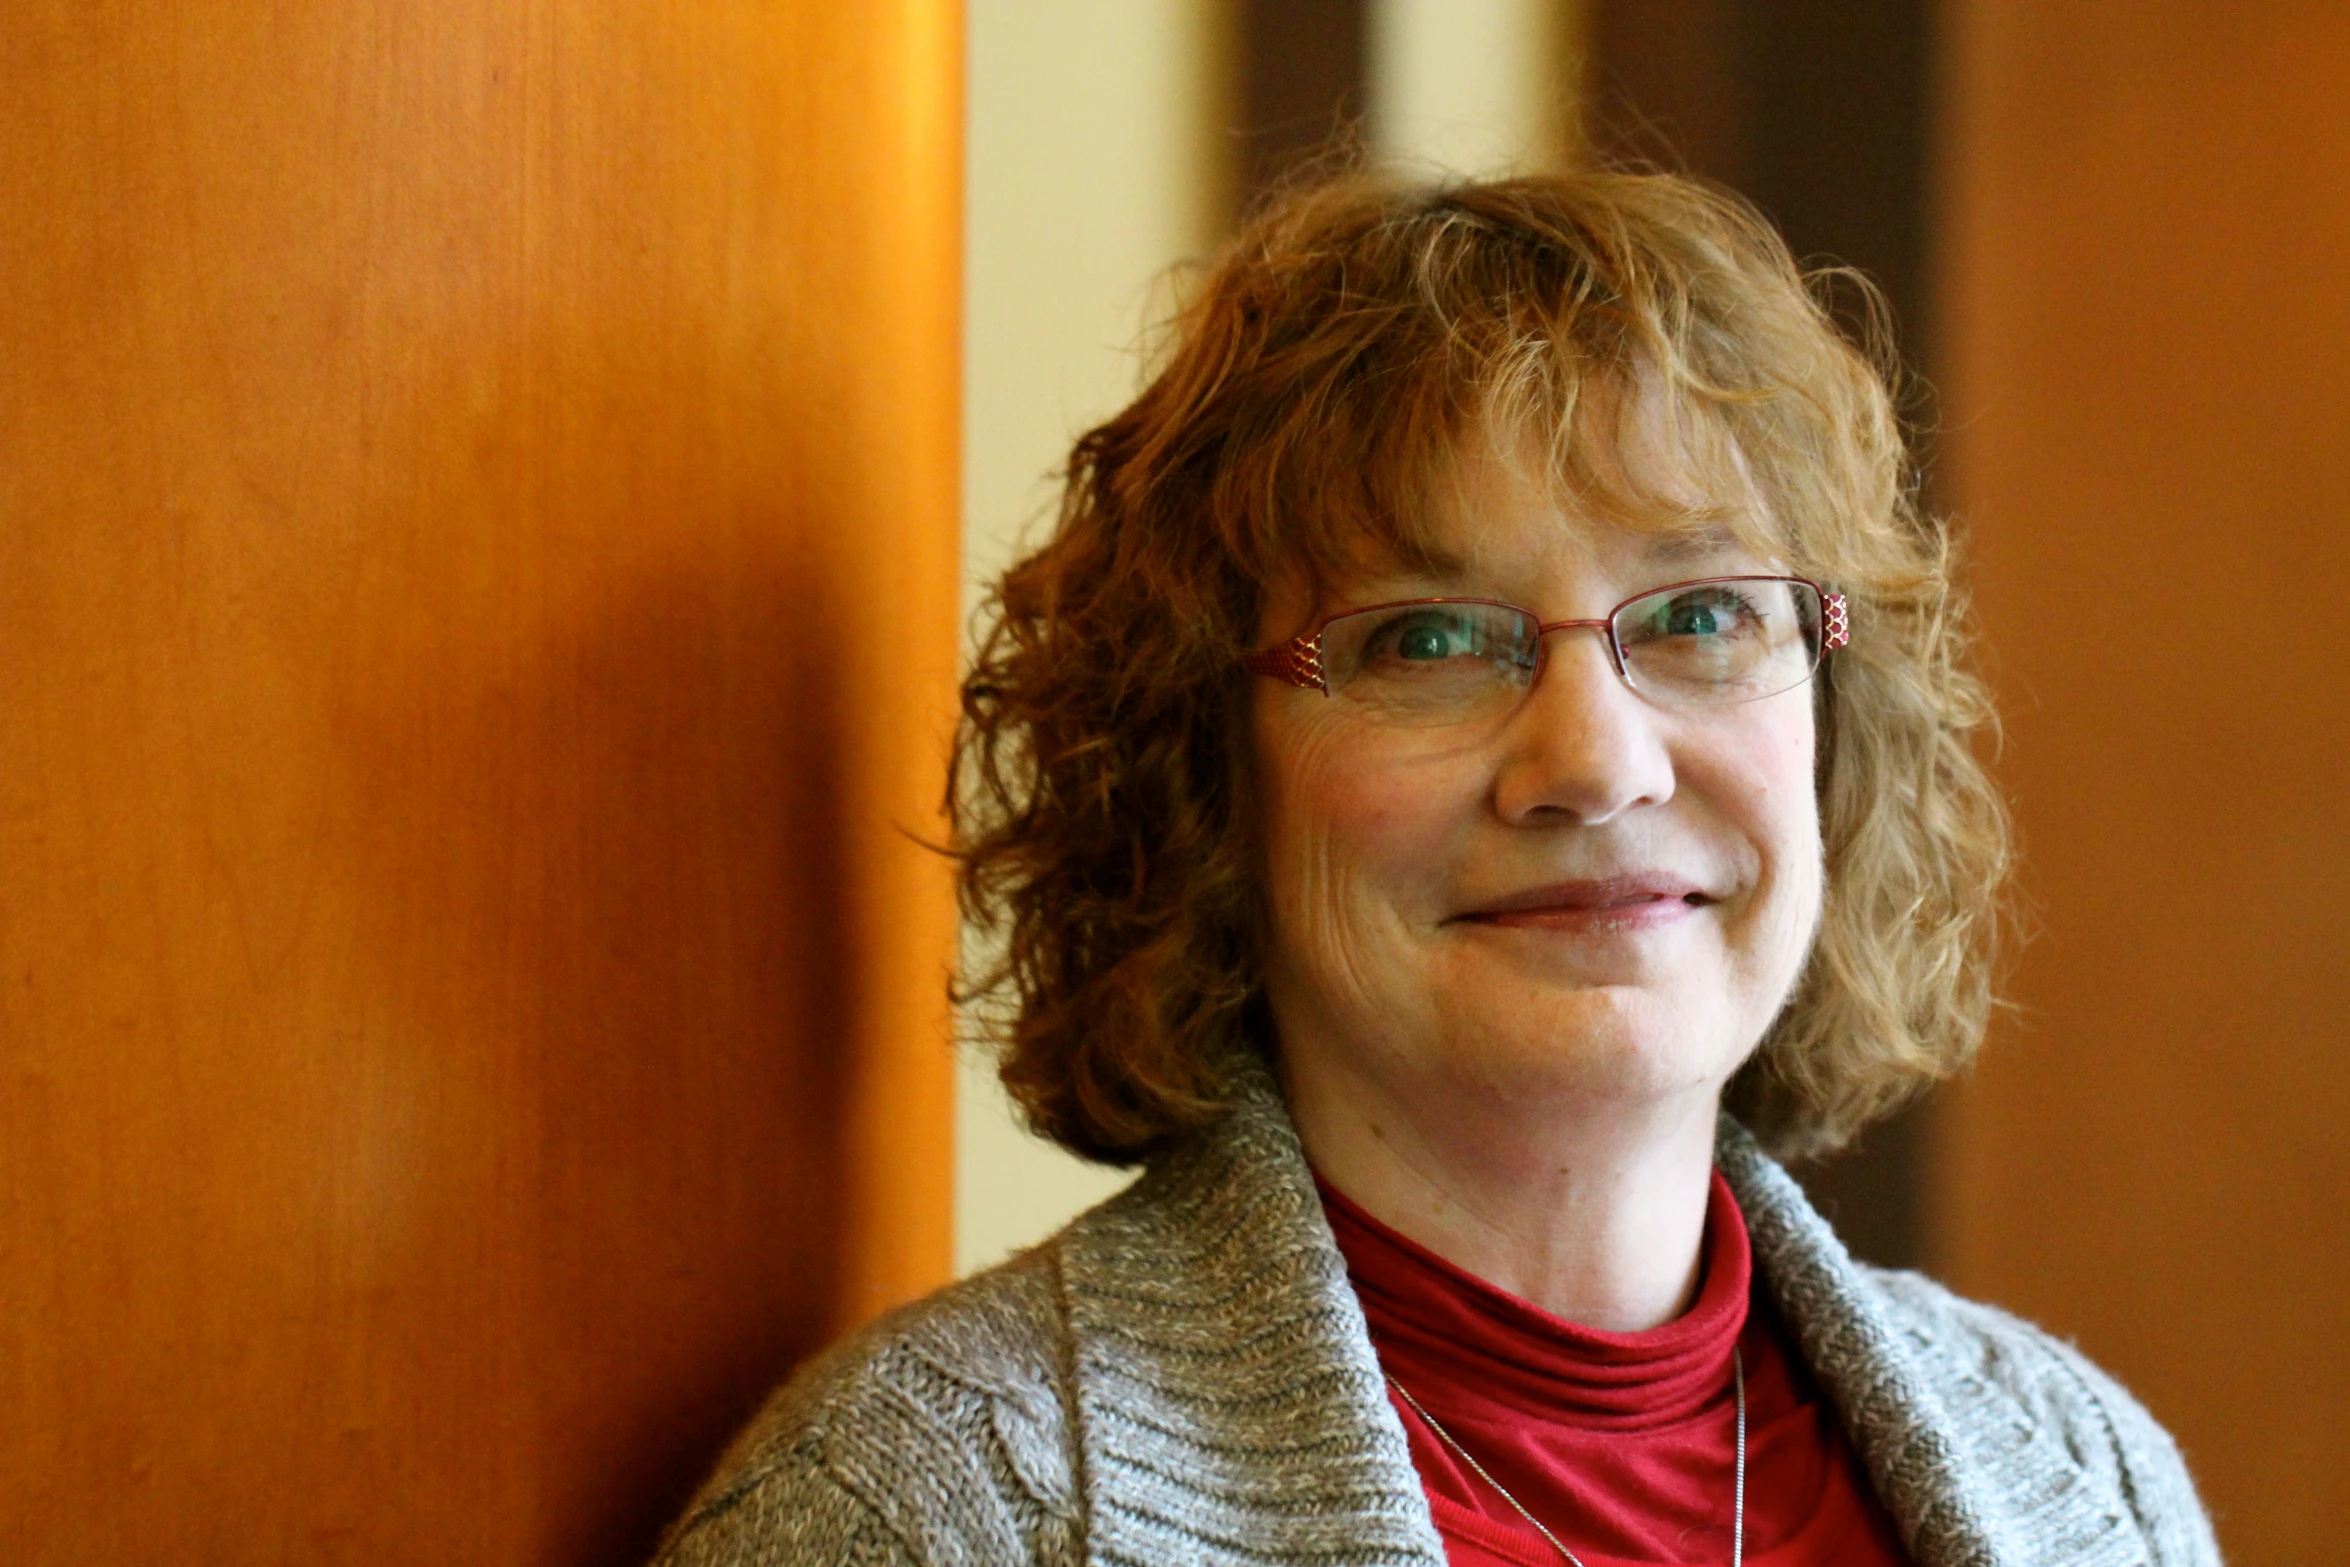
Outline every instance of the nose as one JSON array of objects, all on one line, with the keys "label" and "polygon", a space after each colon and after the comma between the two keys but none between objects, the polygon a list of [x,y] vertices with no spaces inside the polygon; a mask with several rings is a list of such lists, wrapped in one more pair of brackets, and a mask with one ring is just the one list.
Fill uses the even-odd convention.
[{"label": "nose", "polygon": [[1513,825],[1604,824],[1640,807],[1665,803],[1675,791],[1674,766],[1664,731],[1666,716],[1630,689],[1618,674],[1604,627],[1574,626],[1546,637],[1544,662],[1533,687],[1511,719],[1494,785],[1494,803],[1499,814]]}]

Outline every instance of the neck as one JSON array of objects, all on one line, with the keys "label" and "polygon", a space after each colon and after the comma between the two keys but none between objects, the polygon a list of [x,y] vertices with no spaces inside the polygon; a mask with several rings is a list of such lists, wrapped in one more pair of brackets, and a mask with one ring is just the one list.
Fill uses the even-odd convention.
[{"label": "neck", "polygon": [[1690,1306],[1698,1283],[1719,1090],[1716,1084],[1634,1103],[1512,1100],[1413,1093],[1410,1101],[1331,1064],[1283,1054],[1281,1077],[1306,1154],[1319,1173],[1374,1217],[1470,1273],[1567,1320],[1607,1332],[1643,1331],[1674,1319]]}]

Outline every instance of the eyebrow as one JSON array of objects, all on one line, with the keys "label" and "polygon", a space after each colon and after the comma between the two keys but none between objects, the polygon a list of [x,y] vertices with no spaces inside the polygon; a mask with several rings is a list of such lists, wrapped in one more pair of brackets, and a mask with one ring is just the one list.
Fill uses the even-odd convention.
[{"label": "eyebrow", "polygon": [[[1394,566],[1363,577],[1357,594],[1342,598],[1318,592],[1315,613],[1327,613],[1348,603],[1406,602],[1423,597],[1461,597],[1500,601],[1497,588],[1464,559],[1437,561],[1430,570],[1418,572]],[[1728,524],[1712,523],[1650,534],[1642,550],[1643,560],[1653,568],[1671,569],[1747,550],[1747,545]]]},{"label": "eyebrow", "polygon": [[1736,552],[1745,546],[1731,529],[1721,524],[1710,524],[1695,529],[1666,532],[1653,536],[1644,552],[1649,560],[1661,563],[1672,563]]}]

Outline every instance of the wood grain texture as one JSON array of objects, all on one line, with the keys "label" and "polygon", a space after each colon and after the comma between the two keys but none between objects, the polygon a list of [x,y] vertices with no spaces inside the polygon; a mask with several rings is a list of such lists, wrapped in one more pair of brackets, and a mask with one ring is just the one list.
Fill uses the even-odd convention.
[{"label": "wood grain texture", "polygon": [[25,0],[0,18],[0,1008],[0,1558],[12,1563],[617,1563],[635,1559],[764,1387],[828,1335],[948,1273],[950,1076],[942,982],[955,934],[945,869],[906,835],[933,832],[956,653],[956,345],[960,36],[952,0],[830,6],[401,0]]},{"label": "wood grain texture", "polygon": [[2214,1506],[2230,1561],[2252,1567],[2338,1559],[2350,1520],[2340,1412],[2350,1399],[2350,862],[2350,707],[2335,584],[2350,573],[2340,474],[2350,435],[2342,366],[2350,348],[2350,11],[2322,5],[1977,1],[1954,8],[1947,264],[1948,472],[1980,545],[1980,599],[2010,726],[2001,772],[2018,802],[2038,936],[2015,975],[2019,1012],[2001,1028],[1948,1130],[1942,1186],[1955,1281],[2076,1336],[2175,1428]]}]

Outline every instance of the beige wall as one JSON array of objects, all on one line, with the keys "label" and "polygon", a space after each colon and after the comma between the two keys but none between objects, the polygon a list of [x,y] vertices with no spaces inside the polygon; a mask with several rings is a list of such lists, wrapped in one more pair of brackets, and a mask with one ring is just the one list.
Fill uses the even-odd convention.
[{"label": "beige wall", "polygon": [[1421,170],[1475,173],[1555,165],[1572,149],[1580,61],[1580,0],[1368,0],[1366,117],[1372,144],[1382,156]]},{"label": "beige wall", "polygon": [[1975,1081],[1954,1102],[1939,1185],[1954,1282],[2079,1339],[2174,1427],[2213,1502],[2231,1562],[2256,1567],[2342,1560],[2350,1516],[2342,1411],[2350,1402],[2350,690],[2339,585],[2350,577],[2342,468],[2350,448],[2350,115],[2350,11],[2334,3],[1978,0],[1955,9],[1944,254],[1947,476],[1980,544],[1980,601],[2010,733],[1999,771],[2018,803],[2036,937],[2015,974],[2016,1011],[1995,1033]]},{"label": "beige wall", "polygon": [[[1202,0],[969,0],[964,485],[966,604],[1011,559],[1022,531],[1050,513],[1052,474],[1077,432],[1120,407],[1138,387],[1137,340],[1167,268],[1211,244],[1221,217],[1218,13]],[[1018,1130],[986,1062],[967,1050],[958,1087],[956,1261],[965,1272],[1039,1238],[1122,1183],[1124,1175],[1084,1165]]]}]

